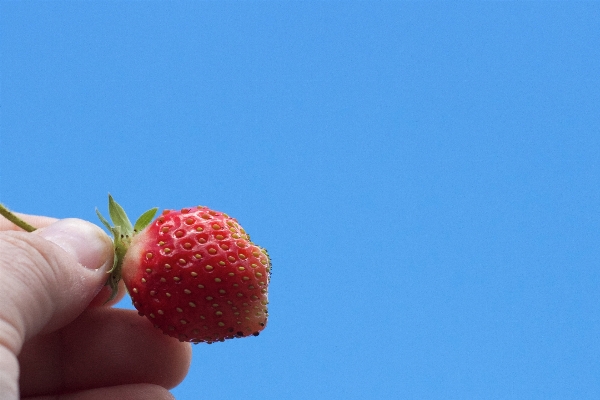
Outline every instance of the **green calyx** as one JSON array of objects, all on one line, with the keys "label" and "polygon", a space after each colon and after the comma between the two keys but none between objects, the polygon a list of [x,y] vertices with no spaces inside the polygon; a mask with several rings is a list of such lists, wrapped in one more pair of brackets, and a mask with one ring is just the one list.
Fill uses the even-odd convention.
[{"label": "green calyx", "polygon": [[96,207],[96,214],[100,220],[113,236],[114,248],[114,262],[109,274],[106,285],[111,287],[111,296],[107,301],[114,299],[118,291],[118,284],[121,279],[121,273],[123,260],[133,237],[151,223],[158,209],[159,208],[153,208],[145,212],[136,220],[135,224],[132,225],[124,210],[113,198],[109,193],[109,207],[108,205],[109,214],[112,224],[105,218],[102,215]]}]

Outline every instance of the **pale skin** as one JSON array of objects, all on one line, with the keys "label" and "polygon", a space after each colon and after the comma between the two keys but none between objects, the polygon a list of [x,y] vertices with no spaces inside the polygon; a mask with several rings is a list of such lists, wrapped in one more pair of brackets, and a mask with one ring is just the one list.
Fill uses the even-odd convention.
[{"label": "pale skin", "polygon": [[32,399],[45,400],[155,399],[160,400],[174,399],[168,390],[182,381],[188,370],[191,359],[191,346],[164,335],[145,318],[138,316],[136,311],[111,308],[123,296],[124,290],[121,286],[117,298],[104,305],[110,294],[104,284],[113,257],[111,240],[99,227],[84,221],[72,219],[63,220],[18,214],[25,221],[39,229],[32,233],[25,232],[0,216],[0,400]]}]

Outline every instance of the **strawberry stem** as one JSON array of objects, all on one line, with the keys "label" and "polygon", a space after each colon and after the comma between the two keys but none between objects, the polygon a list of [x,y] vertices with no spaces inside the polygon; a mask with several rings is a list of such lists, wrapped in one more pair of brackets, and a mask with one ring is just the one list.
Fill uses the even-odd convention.
[{"label": "strawberry stem", "polygon": [[113,266],[109,272],[109,276],[105,285],[110,286],[111,290],[111,295],[107,302],[113,299],[116,295],[118,291],[118,285],[121,278],[121,271],[124,258],[133,237],[151,223],[158,209],[154,208],[145,212],[136,222],[133,227],[124,210],[113,198],[109,193],[109,210],[110,222],[96,209],[97,216],[102,223],[113,236],[113,241],[115,254]]},{"label": "strawberry stem", "polygon": [[0,202],[0,214],[17,226],[28,232],[32,232],[36,230],[36,228],[32,226],[20,218],[12,212],[2,204]]}]

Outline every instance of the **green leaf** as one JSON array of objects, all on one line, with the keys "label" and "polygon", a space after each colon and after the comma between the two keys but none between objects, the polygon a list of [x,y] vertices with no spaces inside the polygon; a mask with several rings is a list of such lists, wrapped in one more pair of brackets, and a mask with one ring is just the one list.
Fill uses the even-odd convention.
[{"label": "green leaf", "polygon": [[109,193],[109,213],[111,218],[114,225],[121,227],[123,234],[131,234],[133,231],[133,227],[124,210],[112,197]]},{"label": "green leaf", "polygon": [[115,226],[111,228],[111,231],[114,237],[113,241],[116,249],[121,243],[122,241],[122,231],[120,226]]},{"label": "green leaf", "polygon": [[134,228],[134,232],[139,232],[144,229],[147,225],[151,223],[158,209],[159,208],[153,208],[145,212],[139,217],[135,223]]},{"label": "green leaf", "polygon": [[96,209],[96,213],[98,217],[102,223],[107,229],[110,232],[112,232],[112,228],[110,224],[103,216],[98,209],[97,207]]}]

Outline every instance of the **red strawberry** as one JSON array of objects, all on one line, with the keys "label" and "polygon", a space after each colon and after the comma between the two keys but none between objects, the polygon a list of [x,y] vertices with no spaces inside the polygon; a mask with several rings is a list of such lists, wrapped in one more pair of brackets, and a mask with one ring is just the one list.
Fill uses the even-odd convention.
[{"label": "red strawberry", "polygon": [[252,243],[249,236],[236,220],[225,214],[201,206],[177,211],[166,210],[155,221],[148,225],[155,213],[156,208],[147,212],[132,226],[122,208],[109,195],[109,210],[114,227],[110,226],[106,220],[98,213],[103,223],[112,231],[115,238],[116,259],[109,283],[115,291],[121,275],[137,310],[165,333],[182,341],[210,343],[227,339],[259,334],[267,322],[267,288],[270,276],[270,261],[266,251]]}]

